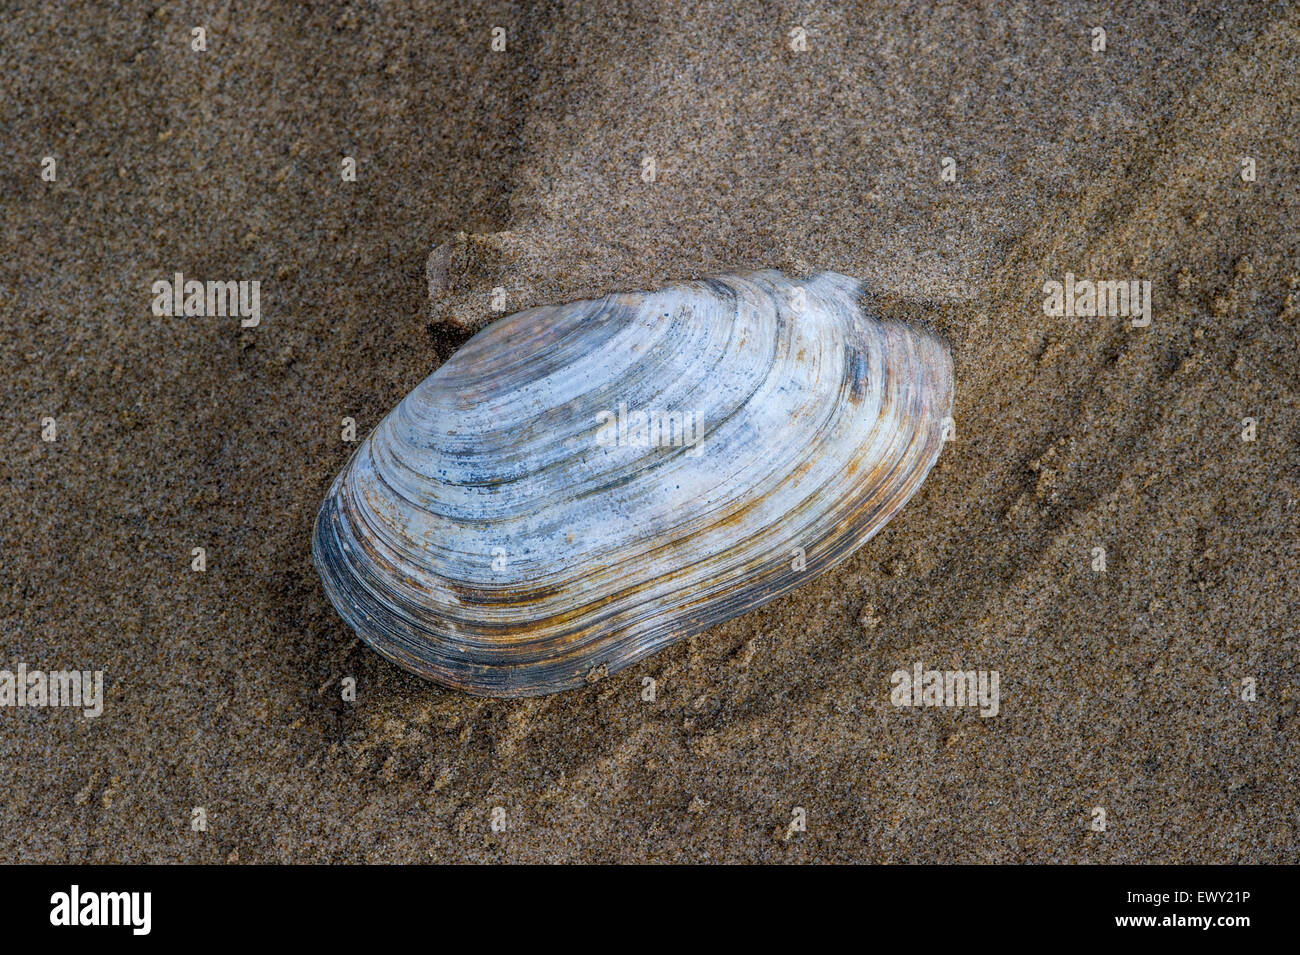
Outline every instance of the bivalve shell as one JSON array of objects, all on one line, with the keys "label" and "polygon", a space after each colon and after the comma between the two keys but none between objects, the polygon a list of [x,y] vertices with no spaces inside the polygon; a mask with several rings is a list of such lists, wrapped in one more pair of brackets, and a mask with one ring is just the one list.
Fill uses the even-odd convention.
[{"label": "bivalve shell", "polygon": [[523,311],[487,326],[409,394],[366,438],[328,492],[315,525],[313,556],[330,600],[347,623],[376,650],[402,666],[445,685],[493,696],[532,696],[576,687],[633,663],[682,638],[760,606],[843,560],[884,525],[914,493],[938,457],[952,402],[952,363],[946,346],[928,330],[868,316],[857,281],[831,272],[797,281],[769,270]]}]

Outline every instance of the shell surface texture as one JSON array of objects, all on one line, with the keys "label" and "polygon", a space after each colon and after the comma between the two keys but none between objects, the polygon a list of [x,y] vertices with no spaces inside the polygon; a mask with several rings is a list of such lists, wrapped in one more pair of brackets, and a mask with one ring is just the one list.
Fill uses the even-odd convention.
[{"label": "shell surface texture", "polygon": [[334,482],[318,514],[312,556],[333,606],[358,635],[385,657],[433,681],[478,694],[513,698],[576,688],[775,598],[842,561],[880,529],[916,491],[939,455],[952,403],[952,363],[947,346],[928,330],[867,315],[858,281],[827,271],[801,281],[765,270],[520,312],[485,327],[412,391],[364,440]]}]

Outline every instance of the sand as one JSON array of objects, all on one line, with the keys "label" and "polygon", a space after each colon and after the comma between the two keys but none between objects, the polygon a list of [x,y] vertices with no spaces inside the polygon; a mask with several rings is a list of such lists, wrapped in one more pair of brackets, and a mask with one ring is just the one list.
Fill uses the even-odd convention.
[{"label": "sand", "polygon": [[[986,862],[1293,862],[1297,851],[1300,370],[1297,354],[1300,15],[1293,4],[948,4],[927,8],[898,1],[857,6],[606,3],[564,10],[503,4],[302,6],[31,5],[0,20],[6,253],[0,266],[4,427],[0,668],[104,670],[103,714],[90,720],[72,709],[0,707],[0,851],[7,860],[91,862],[757,861]],[[364,433],[487,319],[494,287],[518,308],[752,267],[835,270],[864,278],[890,316],[928,320],[951,341],[956,371],[956,434],[920,492],[882,533],[836,570],[785,597],[578,691],[521,702],[481,699],[439,689],[387,663],[353,636],[328,605],[308,555],[313,515],[352,447],[339,438],[344,416]],[[1001,710],[892,706],[890,674],[914,665],[1000,672]],[[192,278],[260,281],[262,319],[154,316],[151,283],[179,271]],[[1085,278],[1151,281],[1153,321],[1043,314],[1045,281]],[[56,157],[57,181],[41,180],[42,157]],[[506,28],[506,50],[491,51],[492,27]],[[206,548],[206,571],[191,571],[192,548]],[[357,159],[356,182],[341,178],[343,156]]]}]

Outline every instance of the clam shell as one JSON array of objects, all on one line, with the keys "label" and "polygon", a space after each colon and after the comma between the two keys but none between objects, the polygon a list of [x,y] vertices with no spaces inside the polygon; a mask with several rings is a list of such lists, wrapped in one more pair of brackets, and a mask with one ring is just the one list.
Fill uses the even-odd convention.
[{"label": "clam shell", "polygon": [[403,400],[367,437],[330,489],[316,520],[312,553],[329,598],[343,619],[377,651],[405,668],[448,686],[493,696],[531,696],[572,688],[633,663],[680,639],[760,606],[843,560],[879,530],[918,488],[939,454],[952,400],[952,363],[946,346],[927,330],[865,315],[858,282],[831,272],[800,281],[767,270],[525,311],[501,319],[477,334]]}]

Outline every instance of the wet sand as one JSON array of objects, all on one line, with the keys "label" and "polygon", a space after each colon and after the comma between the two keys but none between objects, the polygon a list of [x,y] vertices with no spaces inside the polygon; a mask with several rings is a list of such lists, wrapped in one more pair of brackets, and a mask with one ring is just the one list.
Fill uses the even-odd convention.
[{"label": "wet sand", "polygon": [[[1300,446],[1298,106],[1300,15],[1294,5],[995,4],[928,9],[892,2],[851,8],[611,3],[567,10],[499,4],[258,9],[144,5],[20,11],[0,21],[6,254],[0,264],[4,429],[0,578],[1,668],[104,670],[104,714],[90,720],[68,709],[0,708],[0,850],[14,861],[343,862],[493,861],[1300,862],[1297,837]],[[364,433],[489,318],[491,289],[504,287],[510,310],[753,267],[836,270],[865,279],[888,315],[930,321],[953,345],[956,435],[920,491],[884,531],[843,565],[790,595],[578,691],[528,701],[491,701],[440,689],[396,668],[360,643],[330,608],[309,560],[314,512],[353,447],[339,439],[344,416]],[[892,706],[890,674],[914,665],[1000,672],[1001,711]],[[261,321],[153,315],[151,284],[173,276],[261,282]],[[1153,319],[1045,316],[1043,284],[1075,277],[1151,281]],[[342,181],[342,157],[356,158],[356,182]],[[207,51],[190,49],[196,25],[206,26]],[[641,700],[642,677],[657,680],[657,700]],[[506,28],[506,50],[491,51],[492,27]],[[190,570],[192,548],[206,549],[206,571]]]}]

